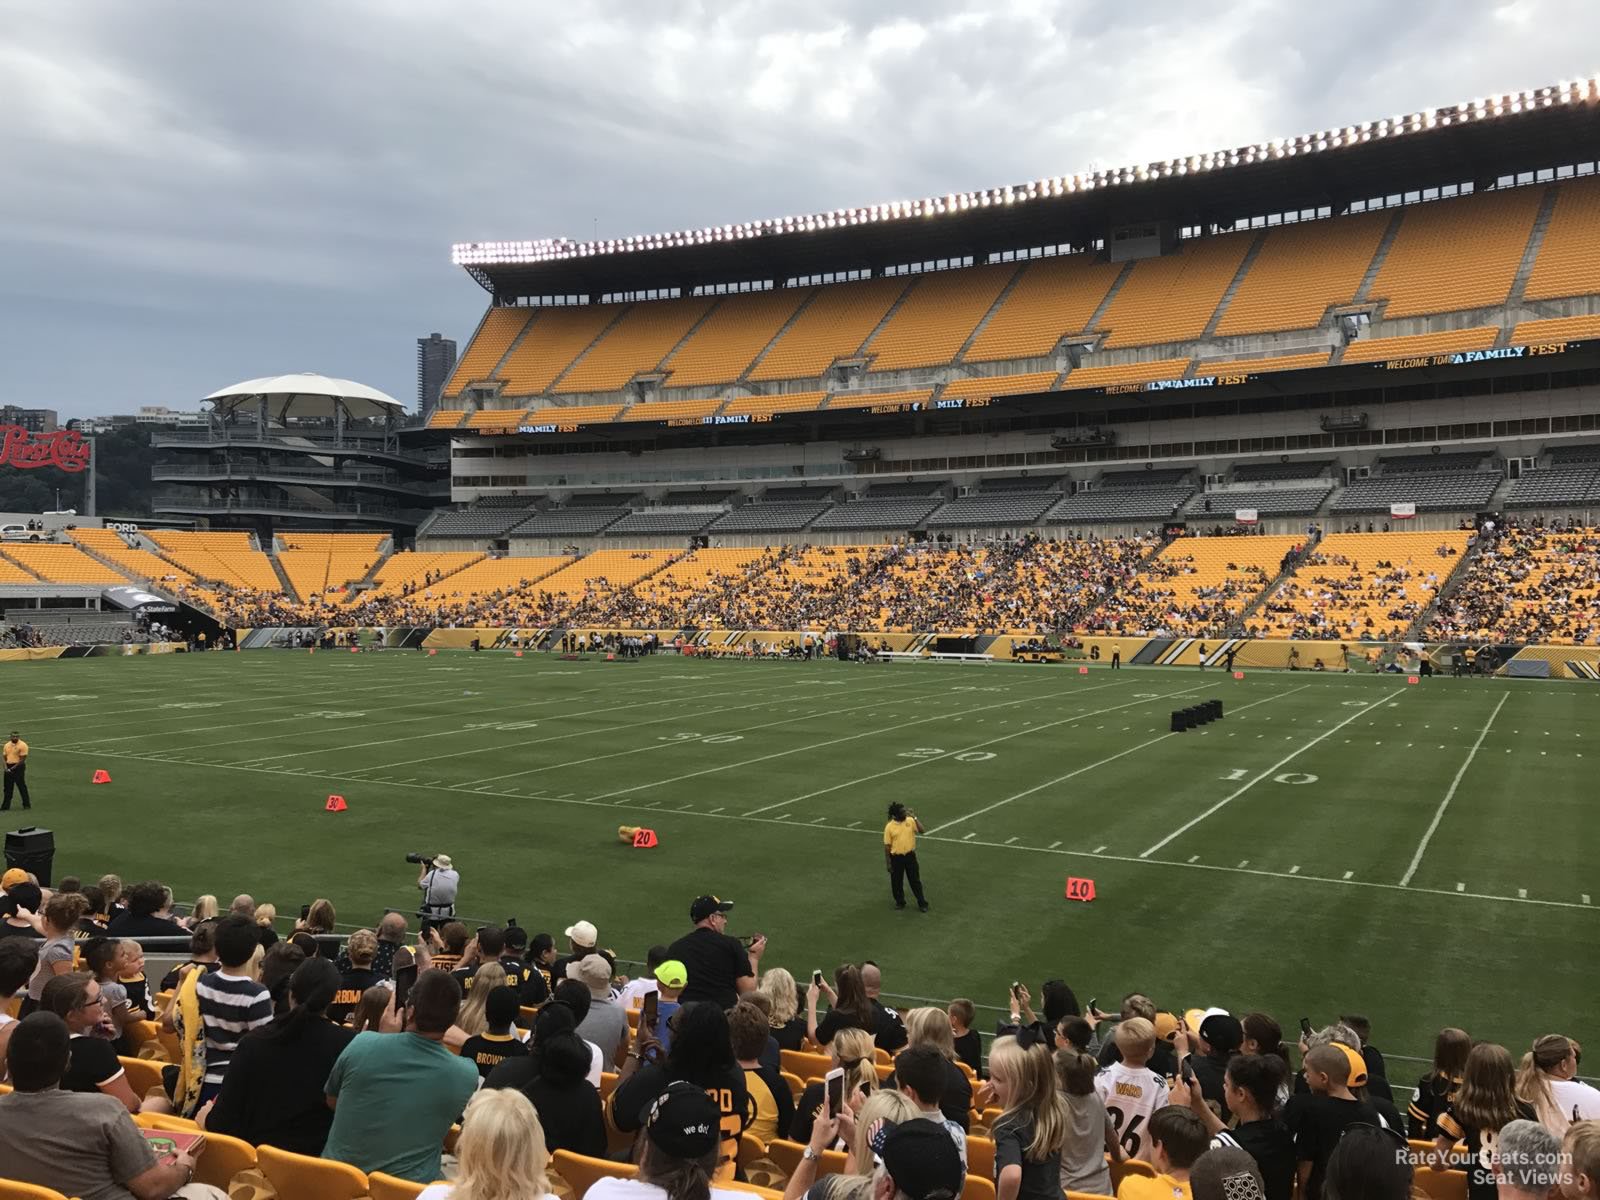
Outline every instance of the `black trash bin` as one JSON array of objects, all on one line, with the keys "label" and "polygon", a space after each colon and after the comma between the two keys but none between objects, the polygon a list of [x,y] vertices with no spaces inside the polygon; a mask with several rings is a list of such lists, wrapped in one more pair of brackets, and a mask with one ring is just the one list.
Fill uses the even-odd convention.
[{"label": "black trash bin", "polygon": [[6,833],[4,855],[7,868],[20,868],[34,875],[42,887],[51,887],[54,849],[53,831],[32,827],[28,827]]}]

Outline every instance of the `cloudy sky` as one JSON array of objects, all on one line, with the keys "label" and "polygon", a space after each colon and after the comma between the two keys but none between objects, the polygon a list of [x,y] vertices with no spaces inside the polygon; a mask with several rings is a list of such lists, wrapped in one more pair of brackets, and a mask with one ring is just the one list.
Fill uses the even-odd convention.
[{"label": "cloudy sky", "polygon": [[5,3],[0,79],[0,400],[86,416],[155,402],[190,409],[204,393],[246,377],[307,369],[358,379],[415,403],[414,339],[436,329],[465,343],[487,297],[448,257],[451,242],[509,237],[627,235],[986,186],[1236,145],[1600,71],[1600,5],[1593,0],[1233,0],[809,0],[662,0],[554,5],[512,0],[283,0],[245,5],[166,0]]}]

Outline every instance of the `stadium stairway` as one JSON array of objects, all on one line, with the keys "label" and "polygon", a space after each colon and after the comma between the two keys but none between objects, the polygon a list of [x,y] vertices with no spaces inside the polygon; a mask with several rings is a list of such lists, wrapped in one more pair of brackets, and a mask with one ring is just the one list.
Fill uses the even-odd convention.
[{"label": "stadium stairway", "polygon": [[274,553],[269,553],[268,557],[283,593],[297,603],[304,603],[305,599],[298,594],[284,568],[282,563]]},{"label": "stadium stairway", "polygon": [[1356,306],[1365,303],[1397,237],[1403,220],[1404,209],[1395,212],[1379,242],[1376,250],[1364,276],[1353,297],[1351,303]]},{"label": "stadium stairway", "polygon": [[43,581],[43,577],[38,574],[10,555],[0,549],[0,559],[33,579],[37,579]]},{"label": "stadium stairway", "polygon": [[855,357],[871,354],[872,343],[897,315],[916,286],[921,280],[921,276],[913,276],[884,314],[853,354],[845,357]]},{"label": "stadium stairway", "polygon": [[952,359],[952,363],[963,363],[968,350],[997,314],[1027,273],[1025,265],[1018,268],[997,295],[985,313],[963,342]]},{"label": "stadium stairway", "polygon": [[564,378],[595,349],[622,320],[633,305],[627,304],[619,305],[611,321],[606,324],[583,349],[552,378],[541,394],[553,395]]},{"label": "stadium stairway", "polygon": [[1536,263],[1560,193],[1556,187],[1547,187],[1532,227],[1522,260],[1515,275],[1507,301],[1508,305],[1520,303],[1523,299],[1529,279]]},{"label": "stadium stairway", "polygon": [[1457,559],[1456,565],[1448,577],[1441,582],[1431,601],[1404,632],[1403,641],[1415,641],[1422,637],[1439,612],[1440,606],[1463,586],[1468,576],[1468,568],[1478,557],[1482,550],[1482,539],[1474,539]]},{"label": "stadium stairway", "polygon": [[810,307],[822,289],[814,287],[760,350],[737,376],[736,383],[743,384],[748,382],[752,373],[756,370],[770,352],[784,337]]},{"label": "stadium stairway", "polygon": [[[1236,615],[1228,634],[1242,636],[1251,618],[1262,608],[1265,603],[1294,572],[1295,566],[1291,564],[1278,572],[1249,604]],[[1312,552],[1321,540],[1321,526],[1318,522],[1315,534],[1308,537],[1302,545],[1302,554]]]},{"label": "stadium stairway", "polygon": [[1253,241],[1244,256],[1233,278],[1223,293],[1210,319],[1202,331],[1201,338],[1211,338],[1215,336],[1219,325],[1226,314],[1230,304],[1264,246],[1268,230],[1262,230]]},{"label": "stadium stairway", "polygon": [[1102,298],[1099,304],[1084,325],[1084,332],[1094,332],[1117,297],[1131,275],[1135,262],[1130,261],[1123,264],[1123,268]]}]

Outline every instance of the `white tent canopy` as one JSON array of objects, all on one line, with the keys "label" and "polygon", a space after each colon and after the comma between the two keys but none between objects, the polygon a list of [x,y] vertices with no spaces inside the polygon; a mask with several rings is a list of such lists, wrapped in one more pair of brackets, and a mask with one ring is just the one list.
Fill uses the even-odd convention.
[{"label": "white tent canopy", "polygon": [[251,410],[264,397],[267,402],[269,420],[281,422],[288,417],[330,418],[341,405],[349,417],[360,419],[404,414],[404,403],[378,390],[357,382],[306,372],[246,380],[212,393],[202,399],[213,403],[217,411]]}]

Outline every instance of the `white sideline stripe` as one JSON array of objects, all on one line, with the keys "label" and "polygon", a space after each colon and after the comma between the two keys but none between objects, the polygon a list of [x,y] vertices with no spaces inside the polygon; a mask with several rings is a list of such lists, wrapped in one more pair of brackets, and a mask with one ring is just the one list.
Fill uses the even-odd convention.
[{"label": "white sideline stripe", "polygon": [[[869,775],[856,778],[782,801],[753,811],[752,815],[814,798],[928,764],[943,761],[1018,737],[1082,720],[1095,715],[1151,703],[1203,689],[1191,688],[1186,690],[1153,699],[1142,699],[1100,710],[1071,715],[1042,725],[1032,725],[1028,728],[927,758],[919,759]],[[1079,690],[1084,692],[1122,685],[1118,684],[1105,684]]]},{"label": "white sideline stripe", "polygon": [[[965,845],[1029,853],[1048,854],[1157,868],[1186,869],[1245,875],[1269,879],[1402,892],[1412,896],[1433,895],[1481,900],[1499,903],[1596,912],[1596,908],[1575,902],[1536,898],[1523,898],[1465,891],[1465,884],[1458,884],[1455,891],[1424,887],[1402,888],[1396,884],[1308,875],[1290,876],[1256,868],[1248,870],[1216,865],[1122,855],[1096,855],[1083,851],[972,841],[976,834],[970,833],[961,839],[941,837],[924,839],[954,846]],[[231,764],[204,764],[206,768],[238,771],[251,774],[343,782],[324,773],[304,773],[281,768],[248,767]],[[791,826],[784,812],[770,818],[714,811],[681,813],[686,817],[728,821],[740,821]],[[514,791],[476,793],[456,786],[417,783],[390,785],[411,790],[460,793],[526,801],[527,797]],[[548,798],[540,802],[589,807],[627,807],[627,801],[609,803],[599,798]],[[806,828],[880,837],[875,829],[853,829],[840,825],[819,825]],[[125,752],[109,752],[98,757],[138,761],[142,756]],[[95,752],[67,749],[56,751],[81,757],[96,757]]]},{"label": "white sideline stripe", "polygon": [[[253,692],[248,700],[224,700],[213,703],[210,708],[240,703],[281,700],[334,703],[344,696],[374,691],[392,691],[395,685],[391,682],[362,688],[347,688],[309,693],[299,690],[265,693]],[[181,734],[191,733],[196,712],[210,710],[163,709],[155,706],[141,714],[152,721],[187,720],[191,727],[170,731]],[[105,708],[80,713],[57,714],[28,721],[29,728],[49,722],[104,717]],[[233,695],[238,689],[230,688],[223,691],[198,692],[185,690],[182,694],[194,702],[209,703],[205,698],[216,695]],[[162,730],[148,730],[136,734],[113,738],[98,738],[93,741],[118,741],[164,735]],[[265,723],[251,720],[210,727],[222,729]]]},{"label": "white sideline stripe", "polygon": [[1508,691],[1503,695],[1480,732],[1467,757],[1460,767],[1421,840],[1400,883],[1402,887],[1407,886],[1415,874],[1438,827],[1461,782],[1486,738],[1490,728],[1511,695]]},{"label": "white sideline stripe", "polygon": [[1350,723],[1383,704],[1404,694],[1403,689],[1379,699],[1341,721],[1274,764],[1230,794],[1169,834],[1143,852],[1139,857],[1147,858],[1208,818],[1254,787],[1258,783],[1279,771],[1286,765]]},{"label": "white sideline stripe", "polygon": [[[996,802],[986,807],[953,820],[933,829],[931,834],[938,834],[944,830],[1033,794],[1060,782],[1064,782],[1099,766],[1105,765],[1143,748],[1153,745],[1174,735],[1169,732],[1104,759]],[[1234,710],[1241,711],[1282,697],[1311,686],[1307,684],[1281,693],[1277,693]],[[1150,699],[1136,702],[1144,704],[1155,703],[1203,689],[1208,685],[1200,686]],[[1130,704],[1117,707],[1130,707]],[[1090,713],[1083,716],[1097,715]]]}]

